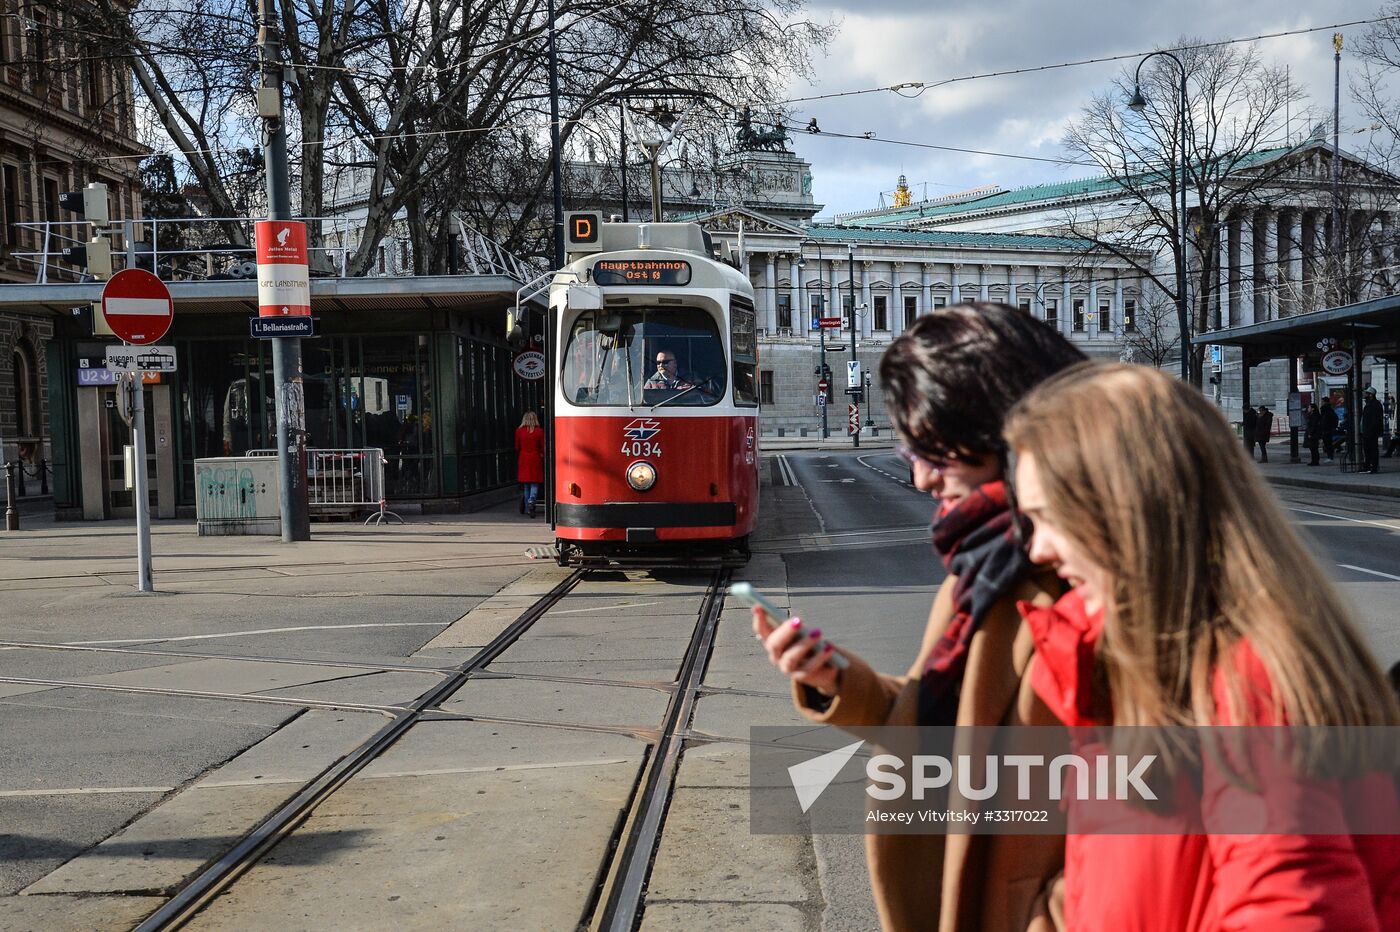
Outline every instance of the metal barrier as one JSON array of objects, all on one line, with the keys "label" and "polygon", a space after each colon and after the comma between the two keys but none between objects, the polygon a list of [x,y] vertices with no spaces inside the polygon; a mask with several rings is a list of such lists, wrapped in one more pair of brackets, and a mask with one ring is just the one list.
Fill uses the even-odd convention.
[{"label": "metal barrier", "polygon": [[[310,509],[313,514],[343,514],[370,508],[378,509],[364,521],[378,525],[392,519],[405,523],[401,516],[387,509],[385,490],[385,466],[387,461],[381,448],[347,449],[308,449],[307,477]],[[255,449],[247,451],[246,456],[277,456],[277,449]]]}]

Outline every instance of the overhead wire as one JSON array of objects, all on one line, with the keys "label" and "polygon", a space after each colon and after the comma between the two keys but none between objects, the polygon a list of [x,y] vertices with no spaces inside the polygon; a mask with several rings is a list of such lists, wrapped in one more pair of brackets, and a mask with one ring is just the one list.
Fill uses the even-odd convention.
[{"label": "overhead wire", "polygon": [[[1400,20],[1400,14],[1325,25],[1198,43],[1127,53],[1123,53],[1057,63],[962,75],[931,82],[913,81],[875,87],[789,98],[774,102],[778,105],[818,101],[879,93],[892,92],[909,99],[914,99],[926,91],[951,84],[980,79],[1036,73],[1132,59],[1158,51],[1191,51],[1266,40]],[[916,91],[912,94],[902,93],[909,90]]]}]

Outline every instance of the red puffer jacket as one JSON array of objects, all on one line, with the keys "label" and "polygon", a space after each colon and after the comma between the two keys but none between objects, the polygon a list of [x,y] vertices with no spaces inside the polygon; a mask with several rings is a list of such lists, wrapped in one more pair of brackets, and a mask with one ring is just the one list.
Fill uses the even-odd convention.
[{"label": "red puffer jacket", "polygon": [[[1400,932],[1400,837],[1391,835],[1165,834],[1069,834],[1066,844],[1064,920],[1070,930],[1120,930],[1124,932],[1281,932],[1348,930]],[[1101,616],[1089,616],[1073,590],[1048,609],[1023,605],[1022,612],[1034,636],[1037,650],[1030,681],[1040,696],[1068,726],[1093,725],[1090,689],[1094,647],[1103,622]],[[1306,811],[1331,813],[1335,823],[1364,828],[1368,824],[1395,824],[1400,805],[1394,782],[1384,775],[1341,783],[1313,780],[1300,790]],[[1256,654],[1245,644],[1237,660],[1247,677],[1255,720],[1267,726],[1270,690],[1268,675]],[[1208,776],[1202,809],[1204,817],[1257,803],[1248,792]],[[1216,702],[1224,709],[1223,679],[1216,679]]]}]

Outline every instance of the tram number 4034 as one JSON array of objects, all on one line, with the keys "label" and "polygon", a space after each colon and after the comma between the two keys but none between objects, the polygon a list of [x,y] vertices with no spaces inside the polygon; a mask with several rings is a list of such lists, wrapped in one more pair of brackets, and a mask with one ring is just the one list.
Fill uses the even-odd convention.
[{"label": "tram number 4034", "polygon": [[662,447],[660,442],[644,441],[624,441],[620,451],[623,455],[638,456],[648,456],[660,458],[662,454]]}]

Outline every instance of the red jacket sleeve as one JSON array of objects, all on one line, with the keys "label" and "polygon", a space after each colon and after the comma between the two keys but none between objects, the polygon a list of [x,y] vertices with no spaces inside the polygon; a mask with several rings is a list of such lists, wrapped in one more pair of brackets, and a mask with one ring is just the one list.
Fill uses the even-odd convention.
[{"label": "red jacket sleeve", "polygon": [[[1258,791],[1231,783],[1222,769],[1207,762],[1203,776],[1202,813],[1207,829],[1223,830],[1208,836],[1208,846],[1214,867],[1215,898],[1221,930],[1297,932],[1347,929],[1362,932],[1380,929],[1367,872],[1349,835],[1302,834],[1301,824],[1346,826],[1346,811],[1337,781],[1293,778],[1279,754],[1268,752],[1273,738],[1262,736],[1276,722],[1267,672],[1249,644],[1241,644],[1234,659],[1248,686],[1246,701],[1261,730],[1260,739],[1246,741],[1244,760],[1251,775],[1258,775]],[[1222,724],[1231,724],[1223,677],[1217,675],[1212,689]],[[1241,834],[1252,818],[1267,826],[1267,834]],[[1289,834],[1289,827],[1297,825],[1299,833]]]}]

